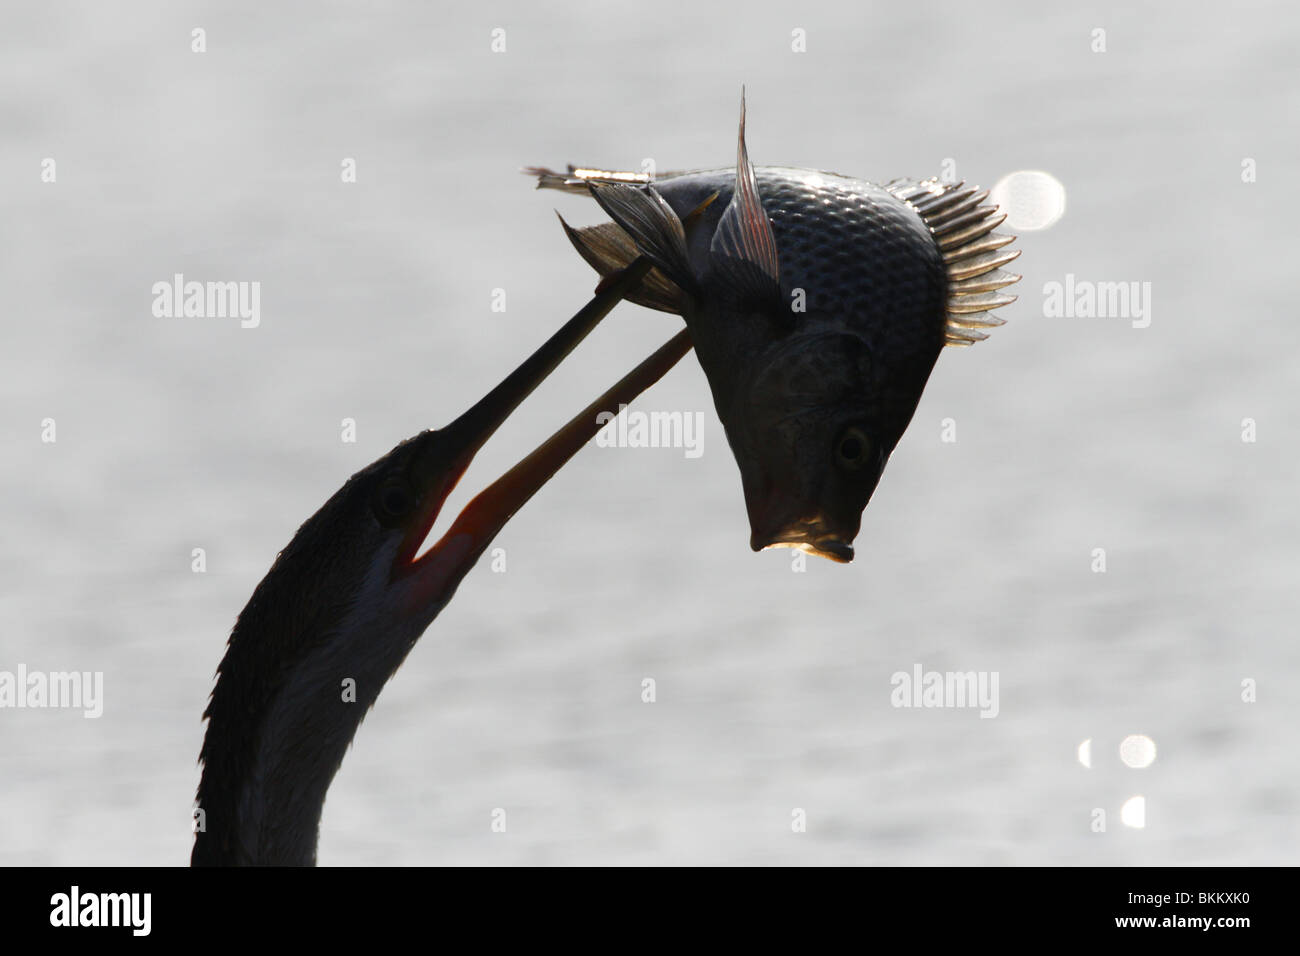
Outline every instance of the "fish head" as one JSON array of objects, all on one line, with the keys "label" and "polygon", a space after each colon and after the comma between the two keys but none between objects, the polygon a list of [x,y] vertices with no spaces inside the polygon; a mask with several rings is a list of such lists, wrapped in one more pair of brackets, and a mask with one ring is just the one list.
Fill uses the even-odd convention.
[{"label": "fish head", "polygon": [[723,419],[741,474],[754,551],[789,546],[839,562],[851,561],[863,510],[873,494],[897,437],[882,416],[877,398],[871,349],[865,339],[845,331],[790,336],[768,352]]}]

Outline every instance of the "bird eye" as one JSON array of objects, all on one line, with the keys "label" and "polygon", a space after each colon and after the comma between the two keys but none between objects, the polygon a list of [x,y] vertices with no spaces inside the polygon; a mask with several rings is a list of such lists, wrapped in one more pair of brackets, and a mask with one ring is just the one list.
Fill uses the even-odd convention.
[{"label": "bird eye", "polygon": [[841,432],[835,443],[835,455],[837,463],[846,470],[855,471],[864,467],[871,458],[872,440],[861,428],[849,426]]},{"label": "bird eye", "polygon": [[415,504],[415,497],[407,483],[402,478],[389,478],[380,487],[377,498],[377,504],[380,517],[392,519],[403,517],[411,511]]}]

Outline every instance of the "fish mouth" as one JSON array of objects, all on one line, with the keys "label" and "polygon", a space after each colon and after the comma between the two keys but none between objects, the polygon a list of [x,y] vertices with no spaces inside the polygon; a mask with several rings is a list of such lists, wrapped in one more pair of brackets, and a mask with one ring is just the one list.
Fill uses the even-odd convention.
[{"label": "fish mouth", "polygon": [[756,530],[751,536],[751,549],[756,552],[779,547],[791,548],[823,557],[838,563],[848,563],[853,560],[854,552],[851,539],[830,528],[822,515],[809,519],[802,519],[780,528],[761,533]]}]

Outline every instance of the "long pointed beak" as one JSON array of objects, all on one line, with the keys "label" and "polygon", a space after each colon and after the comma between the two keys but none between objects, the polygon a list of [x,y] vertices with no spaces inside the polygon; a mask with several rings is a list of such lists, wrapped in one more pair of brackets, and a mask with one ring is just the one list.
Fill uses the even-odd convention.
[{"label": "long pointed beak", "polygon": [[426,504],[419,517],[409,528],[394,564],[393,574],[403,574],[410,570],[412,560],[437,518],[443,504],[469,466],[477,452],[513,412],[627,294],[631,292],[653,266],[646,257],[639,257],[626,267],[602,280],[593,298],[522,363],[469,409],[436,434],[437,440],[429,443],[419,459],[414,462],[412,478]]},{"label": "long pointed beak", "polygon": [[443,451],[450,451],[462,473],[476,453],[507,418],[625,296],[635,288],[653,266],[649,259],[641,256],[629,265],[601,282],[594,297],[527,359],[473,406],[441,431],[444,438]]},{"label": "long pointed beak", "polygon": [[507,521],[605,425],[597,421],[598,413],[628,404],[670,370],[692,347],[689,331],[683,330],[652,354],[468,504],[449,529],[414,565],[408,564],[436,518],[439,508],[481,447],[513,411],[539,385],[614,306],[641,281],[652,265],[644,256],[603,280],[593,299],[523,363],[475,405],[439,433],[442,439],[419,469],[429,477],[428,512],[411,529],[399,563],[420,576],[413,598],[421,601],[446,600]]},{"label": "long pointed beak", "polygon": [[459,550],[466,548],[477,557],[513,515],[607,423],[597,419],[602,411],[618,411],[619,406],[629,404],[642,392],[656,382],[692,348],[690,331],[682,330],[606,391],[532,452],[472,500],[433,549]]},{"label": "long pointed beak", "polygon": [[[457,479],[477,451],[518,406],[572,351],[618,302],[632,292],[653,267],[653,262],[642,254],[622,269],[602,279],[592,300],[515,370],[471,408],[441,431],[451,445],[446,445],[462,462]],[[682,219],[683,229],[692,227],[718,195],[715,191]]]},{"label": "long pointed beak", "polygon": [[417,585],[411,597],[418,602],[432,603],[449,601],[453,591],[511,517],[606,424],[597,420],[601,411],[617,411],[620,405],[628,404],[670,370],[692,347],[689,331],[683,329],[476,497],[460,513],[446,533],[416,562]]}]

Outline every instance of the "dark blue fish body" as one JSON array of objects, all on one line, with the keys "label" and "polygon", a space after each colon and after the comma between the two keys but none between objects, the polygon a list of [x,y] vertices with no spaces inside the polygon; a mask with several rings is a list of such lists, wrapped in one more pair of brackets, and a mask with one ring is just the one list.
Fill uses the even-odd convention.
[{"label": "dark blue fish body", "polygon": [[614,222],[567,231],[579,252],[604,275],[644,253],[657,265],[632,301],[684,316],[743,479],[753,549],[788,545],[842,561],[850,560],[862,513],[895,446],[910,421],[942,347],[984,339],[982,329],[1002,323],[986,311],[1013,300],[995,291],[1019,278],[997,269],[1018,253],[1000,248],[1013,239],[991,231],[1001,222],[981,192],[936,182],[895,181],[884,187],[831,173],[797,168],[750,166],[745,148],[743,111],[737,167],[647,177],[573,168],[566,176],[539,169],[540,185],[591,191]]}]

